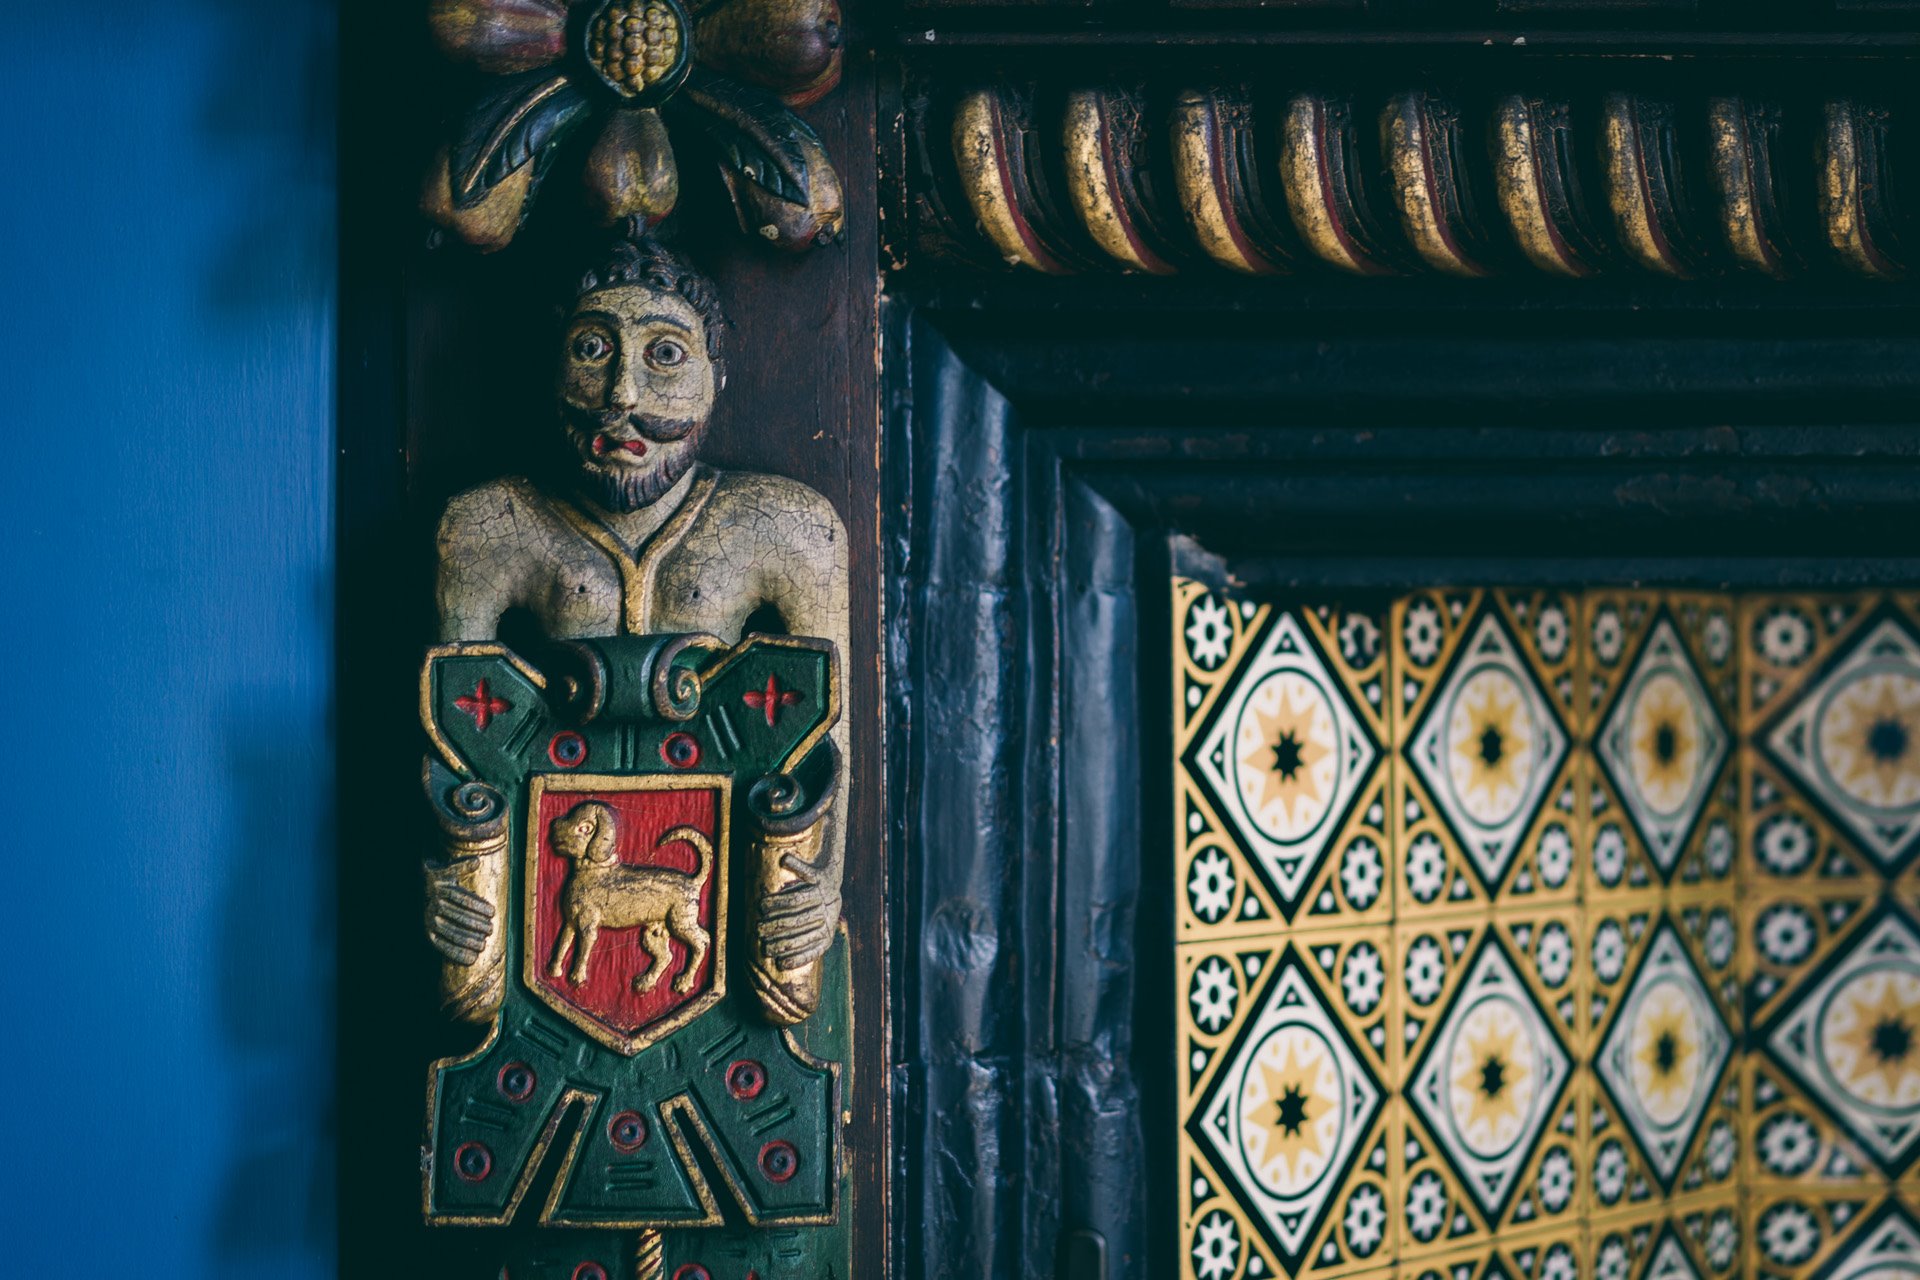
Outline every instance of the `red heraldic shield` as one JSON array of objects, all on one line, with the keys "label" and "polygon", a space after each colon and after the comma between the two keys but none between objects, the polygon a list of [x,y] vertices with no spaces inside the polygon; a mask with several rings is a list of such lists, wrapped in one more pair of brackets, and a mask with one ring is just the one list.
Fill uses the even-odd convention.
[{"label": "red heraldic shield", "polygon": [[731,778],[721,773],[629,776],[537,775],[529,792],[523,952],[524,982],[537,996],[601,1043],[631,1056],[715,1005],[724,996],[727,832]]}]

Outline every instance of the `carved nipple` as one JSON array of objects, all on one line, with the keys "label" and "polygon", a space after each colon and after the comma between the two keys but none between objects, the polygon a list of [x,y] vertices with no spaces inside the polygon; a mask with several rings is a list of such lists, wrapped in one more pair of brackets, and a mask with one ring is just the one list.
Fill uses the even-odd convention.
[{"label": "carved nipple", "polygon": [[610,87],[626,98],[657,100],[672,92],[684,75],[689,61],[684,10],[673,0],[615,0],[592,19],[587,28],[587,54],[594,68]]}]

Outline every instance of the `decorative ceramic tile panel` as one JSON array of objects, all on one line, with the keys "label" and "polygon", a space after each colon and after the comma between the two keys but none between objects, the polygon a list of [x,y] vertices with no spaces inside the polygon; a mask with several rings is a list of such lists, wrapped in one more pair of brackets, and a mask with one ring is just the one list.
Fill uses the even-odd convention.
[{"label": "decorative ceramic tile panel", "polygon": [[1860,1280],[1920,1271],[1920,596],[1438,589],[1356,601],[1251,599],[1179,578],[1173,582],[1181,1275],[1197,1280],[1368,1274],[1423,1280]]}]

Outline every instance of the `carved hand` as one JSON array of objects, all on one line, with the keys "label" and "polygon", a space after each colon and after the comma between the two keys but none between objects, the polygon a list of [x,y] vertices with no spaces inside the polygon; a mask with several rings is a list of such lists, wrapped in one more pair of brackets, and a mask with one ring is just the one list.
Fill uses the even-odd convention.
[{"label": "carved hand", "polygon": [[819,958],[830,948],[841,916],[843,843],[829,838],[816,859],[809,861],[791,853],[781,858],[781,866],[794,877],[786,886],[763,897],[759,914],[762,940],[768,955],[783,969],[796,969]]},{"label": "carved hand", "polygon": [[458,868],[429,860],[424,867],[427,885],[426,923],[429,941],[448,961],[463,965],[476,965],[485,950],[494,928],[497,914],[492,903],[458,883]]}]

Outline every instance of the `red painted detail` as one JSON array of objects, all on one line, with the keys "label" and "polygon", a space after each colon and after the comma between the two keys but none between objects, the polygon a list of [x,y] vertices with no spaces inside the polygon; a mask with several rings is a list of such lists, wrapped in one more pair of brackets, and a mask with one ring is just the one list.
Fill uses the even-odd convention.
[{"label": "red painted detail", "polygon": [[767,726],[771,728],[776,726],[778,714],[782,708],[796,705],[802,701],[802,695],[798,692],[780,689],[776,675],[770,674],[764,691],[749,691],[743,695],[743,701],[751,708],[764,713]]},{"label": "red painted detail", "polygon": [[793,1144],[783,1140],[776,1140],[766,1143],[759,1155],[759,1165],[764,1175],[776,1183],[783,1183],[789,1180],[797,1173],[799,1166],[799,1154]]},{"label": "red painted detail", "polygon": [[714,940],[687,993],[673,990],[691,954],[682,938],[669,938],[670,963],[661,980],[644,993],[635,989],[635,979],[646,976],[655,961],[643,946],[643,929],[603,927],[592,950],[585,982],[576,985],[570,980],[574,953],[569,950],[566,973],[556,978],[547,973],[562,926],[561,897],[574,865],[552,848],[552,824],[578,804],[594,800],[613,808],[616,820],[615,851],[623,864],[637,868],[662,868],[695,875],[701,862],[697,849],[682,839],[659,846],[663,834],[685,824],[718,842],[721,819],[718,789],[711,787],[544,792],[537,812],[528,816],[538,851],[531,946],[540,960],[537,981],[567,1004],[617,1035],[632,1036],[712,989],[721,950],[717,934],[718,872],[708,875],[700,886],[698,921]]},{"label": "red painted detail", "polygon": [[517,1103],[526,1101],[532,1094],[537,1085],[537,1074],[524,1062],[514,1061],[503,1065],[497,1076],[497,1086],[501,1094],[509,1100]]},{"label": "red painted detail", "polygon": [[471,715],[480,731],[486,731],[493,718],[511,709],[511,704],[491,693],[486,680],[482,677],[471,694],[458,697],[454,700],[455,707]]},{"label": "red painted detail", "polygon": [[1112,127],[1103,101],[1099,106],[1099,136],[1104,181],[1111,196],[1115,214],[1128,243],[1142,269],[1159,274],[1169,273],[1174,269],[1149,248],[1137,230],[1132,215],[1120,193],[1123,185],[1119,174]]},{"label": "red painted detail", "polygon": [[646,442],[639,440],[618,440],[603,433],[595,435],[592,444],[592,450],[596,456],[604,456],[616,449],[621,449],[637,457],[642,456],[647,452]]},{"label": "red painted detail", "polygon": [[681,1266],[673,1273],[672,1280],[711,1280],[710,1274],[706,1268],[696,1263],[689,1263]]},{"label": "red painted detail", "polygon": [[609,1142],[621,1153],[632,1153],[644,1147],[649,1137],[649,1128],[644,1117],[637,1112],[629,1110],[617,1114],[610,1120],[607,1131]]},{"label": "red painted detail", "polygon": [[588,753],[586,741],[579,733],[567,729],[555,734],[550,741],[548,749],[549,758],[558,767],[570,769],[578,767],[586,761]]},{"label": "red painted detail", "polygon": [[1034,257],[1038,268],[1048,273],[1063,274],[1066,270],[1043,245],[1022,208],[1014,185],[1008,153],[1012,139],[1004,121],[999,99],[996,95],[989,98],[993,147],[997,173],[1008,212],[1023,243]]},{"label": "red painted detail", "polygon": [[687,732],[677,732],[670,735],[663,741],[660,751],[661,759],[671,767],[689,769],[698,765],[703,755],[697,739]]},{"label": "red painted detail", "polygon": [[729,1092],[738,1100],[750,1100],[759,1096],[764,1089],[767,1081],[765,1069],[760,1062],[752,1060],[739,1060],[732,1063],[726,1074],[726,1081]]},{"label": "red painted detail", "polygon": [[589,1260],[579,1264],[572,1273],[571,1280],[608,1280],[608,1274],[605,1268],[597,1262]]},{"label": "red painted detail", "polygon": [[485,1180],[492,1173],[493,1161],[491,1152],[484,1144],[477,1142],[466,1142],[454,1151],[454,1165],[456,1174],[465,1181],[477,1183]]}]

